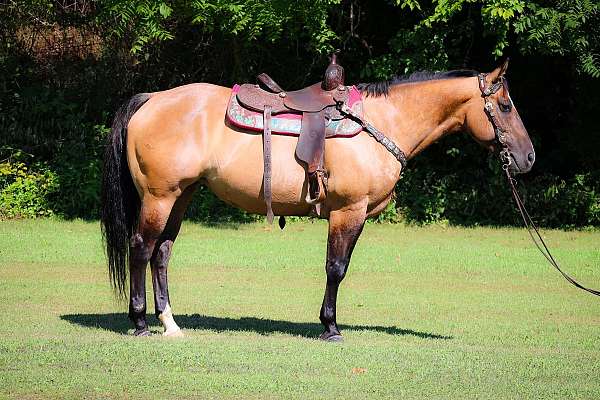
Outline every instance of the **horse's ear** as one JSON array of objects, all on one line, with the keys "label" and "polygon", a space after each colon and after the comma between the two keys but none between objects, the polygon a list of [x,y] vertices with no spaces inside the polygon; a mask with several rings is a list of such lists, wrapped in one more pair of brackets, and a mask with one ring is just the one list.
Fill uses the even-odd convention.
[{"label": "horse's ear", "polygon": [[508,56],[502,63],[502,64],[495,69],[489,74],[489,78],[493,83],[497,82],[500,78],[504,76],[508,68],[509,60]]}]

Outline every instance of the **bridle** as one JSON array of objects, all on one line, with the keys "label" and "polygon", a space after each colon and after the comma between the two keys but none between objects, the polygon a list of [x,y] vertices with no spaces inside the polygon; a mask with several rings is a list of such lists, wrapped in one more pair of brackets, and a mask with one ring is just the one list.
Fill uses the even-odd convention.
[{"label": "bridle", "polygon": [[[588,288],[583,286],[562,270],[559,265],[550,252],[541,235],[537,226],[532,219],[526,208],[522,199],[516,188],[516,181],[510,174],[509,167],[512,161],[508,147],[507,138],[510,132],[502,124],[496,112],[496,105],[490,100],[490,96],[503,89],[507,96],[507,91],[506,82],[503,76],[488,86],[486,79],[488,74],[483,73],[479,73],[478,78],[479,86],[485,103],[484,110],[493,127],[495,134],[495,139],[500,148],[499,156],[508,181],[511,188],[512,194],[525,226],[534,244],[551,265],[558,270],[563,277],[570,283],[576,287],[594,295],[600,296],[600,291]],[[504,99],[505,103],[509,104],[510,99]]]},{"label": "bridle", "polygon": [[485,103],[484,110],[493,127],[495,135],[495,139],[500,148],[499,156],[502,162],[502,169],[507,171],[512,161],[508,147],[507,139],[508,131],[501,123],[496,112],[496,105],[490,100],[490,96],[502,89],[507,93],[506,82],[503,76],[499,77],[497,81],[493,82],[488,86],[486,81],[487,73],[479,73],[478,76],[479,88]]}]

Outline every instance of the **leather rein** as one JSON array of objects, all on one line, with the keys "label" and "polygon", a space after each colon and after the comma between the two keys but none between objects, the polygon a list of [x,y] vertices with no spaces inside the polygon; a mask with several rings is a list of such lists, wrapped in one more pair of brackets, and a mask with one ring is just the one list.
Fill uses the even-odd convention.
[{"label": "leather rein", "polygon": [[495,132],[495,138],[501,148],[499,154],[502,164],[502,168],[507,178],[512,194],[514,200],[520,213],[525,226],[534,244],[546,259],[569,283],[578,288],[594,295],[600,296],[600,291],[585,287],[561,269],[542,237],[537,226],[534,222],[527,210],[521,197],[516,187],[516,181],[511,175],[509,171],[509,167],[512,162],[507,142],[507,136],[509,132],[502,124],[499,119],[496,112],[496,107],[489,97],[502,89],[506,90],[505,78],[502,77],[497,81],[488,86],[486,82],[486,78],[487,74],[478,74],[479,85],[485,104],[484,109],[492,125]]}]

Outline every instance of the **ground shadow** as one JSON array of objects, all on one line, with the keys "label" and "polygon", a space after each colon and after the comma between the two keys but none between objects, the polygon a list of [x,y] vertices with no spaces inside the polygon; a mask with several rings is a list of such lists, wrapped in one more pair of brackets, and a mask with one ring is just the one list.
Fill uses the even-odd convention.
[{"label": "ground shadow", "polygon": [[[182,329],[206,329],[220,332],[229,331],[246,331],[255,332],[262,335],[267,335],[275,333],[280,333],[311,338],[317,337],[322,331],[322,325],[318,323],[306,323],[266,319],[251,317],[243,317],[239,318],[217,317],[195,314],[191,315],[177,315],[176,320]],[[131,328],[126,313],[108,313],[106,314],[71,314],[61,315],[61,319],[81,326],[93,328],[100,328],[124,334]],[[454,338],[449,336],[394,327],[358,325],[340,325],[341,330],[362,330],[380,332],[399,336],[408,335],[426,339],[439,339],[446,340]],[[153,316],[148,322],[152,324],[158,324]]]}]

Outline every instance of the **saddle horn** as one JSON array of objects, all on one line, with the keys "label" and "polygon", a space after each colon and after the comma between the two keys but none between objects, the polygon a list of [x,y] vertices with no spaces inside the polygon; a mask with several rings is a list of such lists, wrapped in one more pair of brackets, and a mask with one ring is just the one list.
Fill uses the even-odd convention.
[{"label": "saddle horn", "polygon": [[325,72],[323,81],[322,82],[322,89],[328,91],[334,90],[339,86],[344,86],[344,68],[337,63],[337,52],[334,52],[330,57],[330,63]]}]

